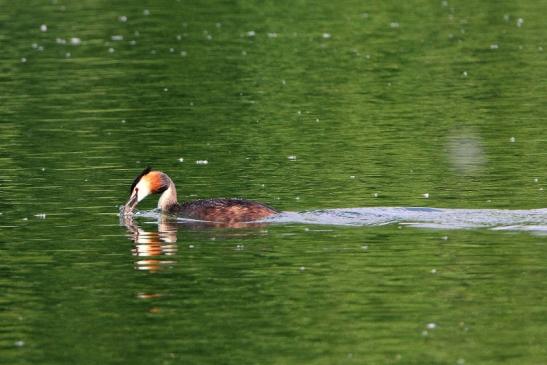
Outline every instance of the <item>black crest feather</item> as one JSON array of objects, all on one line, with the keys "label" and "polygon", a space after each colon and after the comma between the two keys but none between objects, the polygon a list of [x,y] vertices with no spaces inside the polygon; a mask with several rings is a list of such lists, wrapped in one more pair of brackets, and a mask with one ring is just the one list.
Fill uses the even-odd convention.
[{"label": "black crest feather", "polygon": [[147,175],[148,173],[152,171],[152,167],[148,166],[135,178],[131,186],[130,191],[130,195],[133,191],[133,190],[143,176]]}]

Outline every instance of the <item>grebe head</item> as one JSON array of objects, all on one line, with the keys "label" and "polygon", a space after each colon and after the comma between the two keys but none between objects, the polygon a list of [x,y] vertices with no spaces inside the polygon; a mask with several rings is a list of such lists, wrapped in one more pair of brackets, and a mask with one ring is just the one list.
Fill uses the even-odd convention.
[{"label": "grebe head", "polygon": [[131,186],[129,199],[125,205],[125,209],[132,210],[137,206],[137,204],[149,195],[154,194],[159,194],[164,192],[169,188],[171,181],[169,177],[164,173],[160,171],[153,171],[149,166],[136,177]]}]

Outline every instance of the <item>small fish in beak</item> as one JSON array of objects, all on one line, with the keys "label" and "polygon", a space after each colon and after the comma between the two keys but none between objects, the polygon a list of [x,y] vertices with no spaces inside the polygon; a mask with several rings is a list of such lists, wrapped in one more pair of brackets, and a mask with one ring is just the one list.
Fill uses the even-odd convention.
[{"label": "small fish in beak", "polygon": [[127,213],[132,212],[136,206],[139,201],[138,200],[138,191],[139,190],[135,189],[127,202],[124,207],[124,212]]}]

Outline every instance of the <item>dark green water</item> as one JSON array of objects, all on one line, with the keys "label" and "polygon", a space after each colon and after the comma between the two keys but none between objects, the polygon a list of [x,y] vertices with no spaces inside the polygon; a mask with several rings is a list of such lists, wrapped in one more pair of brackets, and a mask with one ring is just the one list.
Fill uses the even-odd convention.
[{"label": "dark green water", "polygon": [[[118,206],[126,201],[131,180],[148,164],[166,172],[175,180],[180,198],[241,197],[263,201],[285,212],[332,208],[412,206],[477,209],[533,209],[547,207],[545,190],[547,151],[547,81],[546,25],[547,3],[535,1],[344,1],[340,2],[158,1],[139,4],[132,1],[4,1],[0,1],[0,346],[1,364],[544,364],[547,358],[546,229],[519,231],[425,229],[399,224],[353,227],[291,223],[241,229],[162,226],[148,219],[138,219],[136,232],[119,225]],[[152,198],[140,209],[154,208]]]}]

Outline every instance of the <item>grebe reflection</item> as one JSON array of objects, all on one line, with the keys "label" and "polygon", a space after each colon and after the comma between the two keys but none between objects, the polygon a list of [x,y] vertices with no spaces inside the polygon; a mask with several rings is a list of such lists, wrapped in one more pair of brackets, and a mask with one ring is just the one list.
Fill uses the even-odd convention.
[{"label": "grebe reflection", "polygon": [[174,258],[177,251],[177,225],[166,219],[159,219],[157,231],[149,231],[145,230],[139,226],[132,216],[128,216],[120,215],[120,222],[127,230],[129,239],[134,243],[132,250],[132,254],[136,257],[135,266],[136,270],[146,270],[151,272],[155,272],[166,266],[171,266],[175,264]]},{"label": "grebe reflection", "polygon": [[[220,236],[223,239],[251,237],[261,234],[268,233],[263,228],[269,225],[265,223],[221,223],[194,221],[179,221],[171,217],[160,214],[156,222],[150,222],[146,226],[152,229],[143,229],[144,225],[140,224],[135,220],[133,215],[128,215],[120,214],[120,224],[126,228],[129,238],[134,244],[132,249],[132,253],[137,259],[135,263],[135,268],[139,270],[147,270],[151,272],[155,272],[165,267],[171,267],[176,264],[176,258],[178,249],[177,245],[178,235],[185,231],[203,232],[213,240]],[[237,228],[237,230],[226,229],[224,228]],[[190,247],[193,245],[188,241]]]}]

